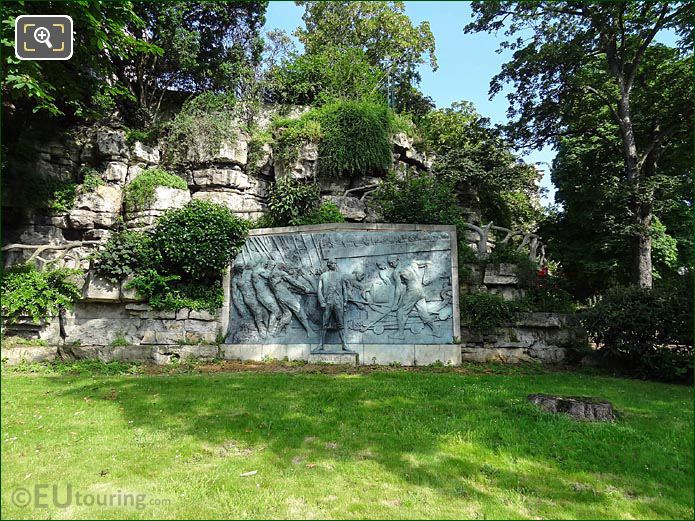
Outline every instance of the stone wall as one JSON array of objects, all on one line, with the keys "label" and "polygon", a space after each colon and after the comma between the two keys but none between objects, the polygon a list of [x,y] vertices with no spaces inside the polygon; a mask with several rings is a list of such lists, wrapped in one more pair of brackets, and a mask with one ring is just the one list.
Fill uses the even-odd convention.
[{"label": "stone wall", "polygon": [[489,263],[487,264],[464,264],[463,268],[465,276],[461,282],[462,286],[462,293],[477,291],[483,291],[496,294],[500,294],[505,300],[514,300],[522,297],[525,293],[522,287],[521,287],[516,264],[506,263],[495,264]]},{"label": "stone wall", "polygon": [[502,325],[493,331],[482,332],[462,327],[461,349],[463,361],[516,363],[523,362],[559,363],[566,361],[572,351],[586,344],[586,333],[574,315],[567,314],[534,312],[534,313],[520,313],[513,322]]},{"label": "stone wall", "polygon": [[134,303],[113,303],[80,301],[75,304],[73,309],[45,323],[37,325],[26,321],[8,325],[5,334],[38,339],[50,344],[106,346],[124,343],[135,345],[204,344],[215,343],[221,335],[223,323],[220,317],[220,312],[213,314],[206,311],[198,311],[183,309],[176,311],[157,311],[144,304]]},{"label": "stone wall", "polygon": [[[128,280],[114,285],[90,273],[90,254],[107,240],[121,221],[134,230],[149,228],[165,211],[183,206],[192,200],[205,200],[223,204],[241,218],[256,219],[265,212],[268,186],[279,177],[316,178],[318,151],[312,144],[303,148],[295,164],[287,169],[275,164],[272,147],[265,145],[258,159],[249,159],[250,136],[240,130],[222,142],[218,150],[192,149],[185,163],[169,166],[164,142],[151,147],[141,142],[128,143],[125,129],[101,125],[64,130],[46,129],[40,133],[28,132],[14,148],[26,151],[10,158],[11,168],[23,169],[44,178],[81,184],[86,168],[98,173],[104,183],[91,192],[78,192],[73,208],[57,213],[29,209],[9,200],[3,209],[3,250],[5,266],[31,259],[41,262],[58,260],[57,264],[85,269],[81,301],[61,316],[40,325],[20,321],[7,327],[5,334],[41,339],[56,346],[33,350],[39,358],[90,358],[161,362],[178,357],[231,357],[235,354],[213,345],[226,330],[226,310],[211,313],[188,310],[165,312],[149,309],[127,286]],[[551,322],[522,322],[503,327],[492,337],[463,332],[461,351],[463,359],[519,361],[526,360],[561,361],[560,350],[574,338],[573,330]],[[368,207],[369,196],[384,177],[376,175],[359,178],[318,179],[322,200],[335,203],[349,222],[377,222],[380,218]],[[162,166],[186,180],[187,190],[157,187],[152,204],[125,212],[123,197],[125,187],[148,168]],[[500,265],[474,275],[467,288],[501,293],[507,299],[522,295],[512,265]],[[411,171],[427,172],[432,160],[419,151],[405,133],[392,136],[393,168],[399,175]],[[404,366],[438,356],[441,346],[431,353],[404,358]],[[486,251],[480,232],[471,232],[463,241]],[[464,209],[469,223],[480,223],[480,213],[475,207]],[[28,348],[14,348],[8,358],[17,360]],[[270,116],[261,117],[261,128],[270,126]],[[459,362],[458,354],[452,358],[450,344],[446,361]]]}]

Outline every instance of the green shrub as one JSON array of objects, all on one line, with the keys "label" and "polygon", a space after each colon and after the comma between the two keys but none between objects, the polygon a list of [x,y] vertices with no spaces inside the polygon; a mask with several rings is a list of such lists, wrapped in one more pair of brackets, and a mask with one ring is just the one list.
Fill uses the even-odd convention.
[{"label": "green shrub", "polygon": [[280,226],[295,225],[297,221],[310,215],[316,210],[320,202],[320,189],[316,183],[299,180],[288,177],[282,177],[269,187],[267,201],[269,219],[273,226]]},{"label": "green shrub", "polygon": [[391,110],[384,105],[367,101],[338,101],[310,110],[297,119],[281,119],[275,121],[275,157],[277,162],[287,169],[291,168],[298,157],[302,147],[310,142],[318,145],[318,155],[317,170],[318,174],[325,177],[346,175],[353,177],[383,173],[390,168],[392,161],[390,137],[395,127],[395,119]]},{"label": "green shrub", "polygon": [[159,218],[154,229],[152,240],[161,257],[161,272],[181,276],[182,280],[203,281],[217,278],[238,253],[243,245],[248,231],[248,225],[245,221],[234,216],[231,211],[222,205],[197,200],[180,209],[170,210]]},{"label": "green shrub", "polygon": [[53,181],[49,181],[48,184],[49,184],[51,193],[48,200],[48,209],[53,212],[60,213],[68,212],[74,205],[77,194],[78,184],[69,182],[68,183]]},{"label": "green shrub", "polygon": [[93,268],[98,275],[112,282],[117,283],[127,276],[147,266],[159,264],[157,257],[158,251],[153,247],[150,235],[142,232],[126,231],[114,233],[94,258]]},{"label": "green shrub", "polygon": [[345,218],[335,203],[327,202],[316,208],[305,216],[294,219],[291,222],[292,225],[306,225],[330,223],[340,223],[345,222]]},{"label": "green shrub", "polygon": [[85,168],[81,170],[82,178],[82,182],[81,186],[83,192],[94,192],[100,186],[105,185],[105,181],[101,177],[97,171],[92,168]]},{"label": "green shrub", "polygon": [[127,129],[125,134],[126,136],[126,143],[130,146],[134,145],[135,142],[140,142],[146,145],[151,146],[156,145],[159,136],[162,130],[159,125],[154,125],[146,130],[136,129]]},{"label": "green shrub", "polygon": [[592,340],[599,344],[603,351],[623,361],[627,368],[634,370],[638,375],[667,380],[692,380],[693,370],[693,303],[692,284],[680,282],[677,286],[651,289],[632,287],[610,289],[595,305],[584,313],[583,322]]},{"label": "green shrub", "polygon": [[370,102],[344,101],[330,104],[321,108],[321,124],[322,134],[319,144],[318,174],[327,177],[374,175],[388,171],[393,162],[390,139],[393,123],[392,111],[385,105]]},{"label": "green shrub", "polygon": [[124,201],[126,209],[130,211],[146,208],[155,201],[155,189],[159,186],[174,188],[184,190],[188,188],[185,180],[160,168],[151,168],[144,171],[126,186],[124,192]]},{"label": "green shrub", "polygon": [[485,332],[490,331],[512,320],[517,309],[516,305],[513,302],[507,301],[500,295],[487,292],[473,292],[460,295],[460,306],[461,320],[462,324],[474,330]]},{"label": "green shrub", "polygon": [[372,203],[383,218],[385,222],[396,223],[429,224],[443,224],[460,226],[463,222],[459,205],[453,185],[448,181],[423,173],[409,173],[400,179],[393,174],[389,175],[374,193]]},{"label": "green shrub", "polygon": [[114,234],[94,259],[94,268],[99,275],[115,282],[132,273],[134,278],[127,287],[133,289],[155,309],[169,309],[174,310],[182,308],[216,310],[223,302],[222,273],[243,245],[247,234],[248,224],[235,216],[225,206],[203,201],[193,201],[184,208],[168,211],[160,218],[152,231],[148,233],[125,231]]},{"label": "green shrub", "polygon": [[40,271],[33,265],[26,264],[12,267],[2,273],[2,316],[4,320],[12,320],[22,317],[27,316],[37,323],[42,320],[56,315],[60,309],[70,307],[74,301],[80,297],[80,288],[70,279],[78,275],[80,271],[64,268],[49,269],[45,271]]},{"label": "green shrub", "polygon": [[573,312],[577,309],[572,296],[566,288],[568,282],[562,277],[549,275],[547,270],[541,270],[534,274],[534,278],[532,281],[522,285],[525,290],[525,295],[519,300],[519,305],[530,311],[564,313],[568,313]]},{"label": "green shrub", "polygon": [[220,277],[206,284],[196,283],[182,283],[179,275],[163,275],[151,268],[139,272],[128,285],[128,289],[135,289],[138,295],[147,300],[149,305],[154,309],[176,310],[184,308],[196,310],[207,310],[213,312],[223,305],[223,290]]},{"label": "green shrub", "polygon": [[268,88],[268,96],[274,103],[294,105],[320,105],[337,100],[362,100],[369,99],[379,101],[383,96],[379,89],[383,74],[371,64],[362,49],[348,48],[338,48],[329,46],[319,52],[301,55],[278,66],[271,71]]},{"label": "green shrub", "polygon": [[177,163],[189,161],[203,161],[208,156],[217,152],[225,139],[233,138],[238,128],[236,105],[236,101],[232,93],[223,93],[205,92],[186,101],[181,110],[168,125],[168,135],[166,139],[165,157],[168,163]]}]

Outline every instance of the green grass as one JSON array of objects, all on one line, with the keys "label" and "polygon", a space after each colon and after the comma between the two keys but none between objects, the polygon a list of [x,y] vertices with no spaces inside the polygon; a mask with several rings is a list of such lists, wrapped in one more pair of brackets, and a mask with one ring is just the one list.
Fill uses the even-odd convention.
[{"label": "green grass", "polygon": [[[2,518],[12,518],[423,518],[693,518],[693,391],[688,387],[577,373],[475,366],[412,371],[401,369],[345,372],[296,364],[237,365],[238,372],[116,375],[85,371],[84,363],[74,372],[21,373],[4,371],[2,391]],[[142,493],[150,500],[169,500],[169,505],[147,505],[142,509],[118,507],[19,508],[11,503],[11,493],[18,487],[32,488],[36,483],[71,483],[74,491],[93,494]],[[598,396],[612,401],[622,416],[613,424],[582,423],[538,411],[525,397],[536,392]],[[134,370],[123,366],[117,373]]]}]

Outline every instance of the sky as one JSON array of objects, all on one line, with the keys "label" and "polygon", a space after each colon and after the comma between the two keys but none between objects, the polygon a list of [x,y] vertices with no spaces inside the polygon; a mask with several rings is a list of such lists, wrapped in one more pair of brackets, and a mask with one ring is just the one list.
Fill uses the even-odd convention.
[{"label": "sky", "polygon": [[[503,93],[490,100],[488,96],[489,84],[492,77],[500,71],[501,67],[510,57],[510,52],[496,53],[501,37],[486,33],[464,34],[463,28],[471,19],[471,8],[469,2],[429,1],[407,1],[405,12],[416,25],[423,21],[429,21],[435,38],[438,69],[434,73],[427,65],[421,68],[422,81],[419,87],[424,94],[431,97],[439,108],[448,107],[452,102],[464,100],[472,102],[481,115],[490,119],[493,124],[506,122],[507,101]],[[291,2],[270,1],[266,15],[265,30],[280,29],[290,33],[303,24],[301,17],[304,9]],[[548,191],[543,198],[543,204],[551,204],[554,199],[554,188],[550,180],[549,169],[555,154],[549,146],[524,156],[524,160],[529,163],[536,163],[544,173],[540,186]]]}]

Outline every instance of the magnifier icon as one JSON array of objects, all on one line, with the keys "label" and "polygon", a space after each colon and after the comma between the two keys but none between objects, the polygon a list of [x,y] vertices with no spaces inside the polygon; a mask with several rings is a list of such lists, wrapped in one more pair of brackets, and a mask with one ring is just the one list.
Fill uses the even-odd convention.
[{"label": "magnifier icon", "polygon": [[52,48],[52,44],[50,42],[50,32],[45,27],[39,26],[34,32],[34,37],[37,42],[44,44],[50,49]]}]

